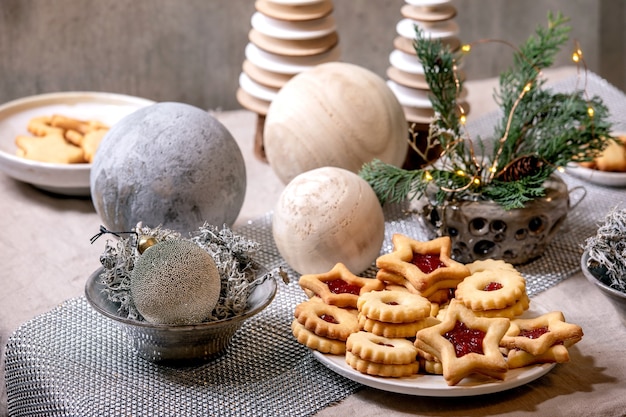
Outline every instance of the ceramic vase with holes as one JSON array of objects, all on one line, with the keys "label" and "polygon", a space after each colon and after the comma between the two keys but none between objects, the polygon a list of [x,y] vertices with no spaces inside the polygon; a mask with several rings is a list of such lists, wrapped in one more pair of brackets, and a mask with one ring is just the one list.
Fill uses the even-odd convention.
[{"label": "ceramic vase with holes", "polygon": [[526,263],[540,256],[558,231],[565,219],[570,208],[570,193],[565,183],[557,176],[552,176],[546,184],[546,195],[527,203],[525,208],[506,210],[491,200],[473,201],[452,201],[440,206],[427,202],[419,209],[420,217],[433,236],[450,236],[452,243],[452,257],[459,262],[468,263],[478,260],[491,259],[500,259],[515,265]]}]

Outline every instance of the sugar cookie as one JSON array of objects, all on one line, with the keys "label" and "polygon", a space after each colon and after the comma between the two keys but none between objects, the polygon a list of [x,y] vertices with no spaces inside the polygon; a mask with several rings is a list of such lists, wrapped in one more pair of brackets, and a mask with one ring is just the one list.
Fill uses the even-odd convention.
[{"label": "sugar cookie", "polygon": [[367,361],[390,365],[398,365],[414,363],[417,359],[417,351],[413,343],[406,339],[402,338],[387,338],[363,331],[359,331],[350,335],[346,342],[346,350]]},{"label": "sugar cookie", "polygon": [[346,363],[356,370],[362,373],[374,376],[387,377],[407,377],[416,374],[419,370],[419,362],[415,361],[411,363],[402,365],[396,364],[391,365],[368,361],[361,358],[348,351],[346,353]]},{"label": "sugar cookie", "polygon": [[470,274],[469,269],[462,264],[451,259],[450,255],[451,247],[450,238],[446,236],[425,242],[417,241],[401,234],[393,234],[392,239],[394,247],[392,252],[378,257],[376,261],[377,267],[401,276],[407,279],[417,291],[423,292],[428,289],[438,290],[455,286]]},{"label": "sugar cookie", "polygon": [[507,364],[499,348],[499,343],[509,326],[509,320],[504,318],[484,318],[475,316],[473,312],[458,301],[451,300],[445,319],[440,324],[420,330],[416,335],[415,345],[418,349],[435,357],[442,365],[444,379],[448,385],[455,385],[468,375],[476,373],[503,380],[507,369]]},{"label": "sugar cookie", "polygon": [[515,319],[511,320],[510,326],[500,343],[501,346],[511,349],[521,349],[533,355],[539,355],[545,352],[554,345],[561,345],[568,347],[576,343],[581,340],[583,336],[583,332],[580,326],[566,322],[563,313],[559,311],[554,311],[534,318],[526,319]]},{"label": "sugar cookie", "polygon": [[371,291],[384,289],[384,284],[380,281],[376,279],[359,277],[350,272],[345,265],[341,263],[337,263],[331,270],[325,273],[317,274],[306,274],[301,276],[299,280],[299,285],[306,291],[310,291],[310,293],[320,297],[325,303],[342,307],[349,307],[356,308],[359,295]]},{"label": "sugar cookie", "polygon": [[373,291],[360,295],[357,305],[358,310],[365,316],[370,319],[390,323],[403,323],[412,322],[429,316],[431,308],[430,302],[425,298],[416,294],[412,294],[408,292],[383,290],[385,291]]},{"label": "sugar cookie", "polygon": [[345,341],[350,334],[359,331],[359,324],[357,318],[356,313],[339,307],[327,304],[315,298],[308,301],[302,302],[296,306],[294,314],[295,318],[307,329],[319,336]]},{"label": "sugar cookie", "polygon": [[344,341],[337,340],[319,336],[307,329],[295,319],[292,322],[291,327],[292,333],[298,342],[306,346],[311,349],[316,350],[322,353],[336,354],[337,355],[344,354],[346,345]]},{"label": "sugar cookie", "polygon": [[515,272],[504,269],[486,269],[472,274],[459,283],[455,292],[455,298],[460,301],[472,310],[486,310],[501,309],[512,305],[519,301],[526,290],[525,281],[520,272]]}]

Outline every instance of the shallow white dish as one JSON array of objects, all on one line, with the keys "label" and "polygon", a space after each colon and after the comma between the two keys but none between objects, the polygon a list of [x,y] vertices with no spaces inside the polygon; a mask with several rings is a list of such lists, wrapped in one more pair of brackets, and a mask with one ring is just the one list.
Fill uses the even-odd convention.
[{"label": "shallow white dish", "polygon": [[314,357],[323,364],[335,372],[347,378],[373,388],[391,392],[420,396],[443,397],[451,397],[472,396],[493,393],[508,390],[528,383],[546,374],[553,368],[556,364],[544,364],[515,369],[508,371],[505,380],[501,381],[488,380],[477,377],[467,377],[455,386],[448,386],[442,376],[438,375],[417,374],[410,377],[396,378],[388,378],[376,377],[364,374],[347,365],[345,361],[345,356],[324,354],[314,351]]},{"label": "shallow white dish", "polygon": [[573,163],[568,165],[565,169],[567,173],[575,177],[600,185],[614,187],[626,187],[626,172],[623,173],[619,172],[608,172],[587,168]]},{"label": "shallow white dish", "polygon": [[40,189],[63,195],[89,196],[89,179],[91,164],[64,164],[48,163],[29,160],[16,155],[15,138],[19,135],[31,135],[27,130],[27,124],[31,118],[39,116],[50,116],[57,114],[82,119],[94,119],[111,126],[123,117],[140,108],[154,103],[153,101],[137,97],[111,93],[89,92],[59,92],[26,97],[8,102],[0,106],[0,170],[14,179],[31,184]]}]

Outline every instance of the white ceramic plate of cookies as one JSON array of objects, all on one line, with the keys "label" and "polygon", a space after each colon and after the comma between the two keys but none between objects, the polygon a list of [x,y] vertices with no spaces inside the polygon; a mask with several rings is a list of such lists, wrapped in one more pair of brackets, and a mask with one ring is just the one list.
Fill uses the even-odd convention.
[{"label": "white ceramic plate of cookies", "polygon": [[[526,367],[508,370],[504,380],[500,381],[478,375],[466,377],[455,386],[448,386],[442,375],[436,375],[420,373],[409,377],[393,378],[388,378],[366,375],[354,369],[346,363],[345,355],[336,355],[324,354],[317,351],[312,351],[315,358],[324,365],[336,373],[354,381],[370,387],[386,391],[417,396],[444,397],[457,397],[481,395],[499,392],[522,386],[539,378],[551,371],[556,364],[551,363],[531,365]],[[546,312],[544,307],[531,304],[530,308],[521,317],[536,317]]]},{"label": "white ceramic plate of cookies", "polygon": [[598,185],[613,187],[626,187],[626,172],[609,172],[588,168],[573,163],[566,166],[566,172],[573,176]]},{"label": "white ceramic plate of cookies", "polygon": [[26,97],[8,102],[0,106],[0,171],[16,180],[30,184],[40,189],[57,194],[72,196],[89,196],[89,179],[91,163],[78,163],[72,164],[41,162],[27,159],[17,155],[16,137],[20,135],[33,136],[27,129],[29,121],[36,117],[59,115],[82,120],[96,120],[110,127],[122,118],[140,108],[154,103],[153,101],[137,97],[119,94],[96,92],[58,92]]}]

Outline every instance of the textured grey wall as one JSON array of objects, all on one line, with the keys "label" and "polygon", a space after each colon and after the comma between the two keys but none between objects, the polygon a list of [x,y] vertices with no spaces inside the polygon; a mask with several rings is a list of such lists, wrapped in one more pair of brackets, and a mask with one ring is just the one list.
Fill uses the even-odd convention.
[{"label": "textured grey wall", "polygon": [[[0,102],[38,93],[65,90],[96,90],[138,95],[160,101],[180,101],[206,108],[227,110],[240,108],[235,96],[254,4],[253,0],[0,0]],[[483,38],[505,39],[516,44],[527,38],[538,24],[545,23],[548,10],[559,11],[570,17],[573,28],[572,38],[580,41],[588,67],[622,89],[626,88],[626,30],[624,24],[626,2],[609,0],[455,0],[462,39],[467,42]],[[343,60],[366,67],[384,76],[403,0],[335,0],[334,15],[337,21]],[[484,45],[475,49],[465,63],[470,80],[495,76],[509,64],[510,49],[495,45]],[[570,64],[570,46],[559,57],[558,64]]]}]

